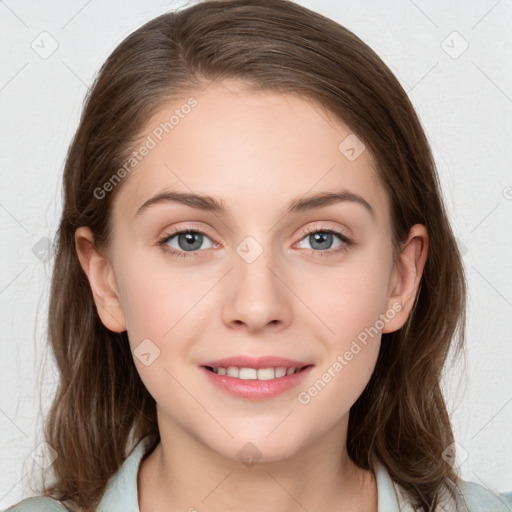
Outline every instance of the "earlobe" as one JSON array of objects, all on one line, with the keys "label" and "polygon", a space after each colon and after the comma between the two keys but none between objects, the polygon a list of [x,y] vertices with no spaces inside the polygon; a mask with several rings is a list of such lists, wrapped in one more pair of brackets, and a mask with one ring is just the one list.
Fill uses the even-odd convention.
[{"label": "earlobe", "polygon": [[[390,283],[391,287],[387,305],[388,310],[392,309],[395,311],[399,310],[385,326],[382,332],[393,332],[399,329],[405,324],[413,306],[417,295],[427,256],[428,250],[428,233],[425,226],[416,223],[410,230],[408,239],[403,245],[400,253],[395,264]],[[402,306],[397,307],[398,303]]]},{"label": "earlobe", "polygon": [[91,231],[88,227],[79,227],[75,233],[75,246],[81,266],[88,279],[95,304],[100,318],[105,327],[114,332],[122,332],[126,330],[126,326],[125,317],[112,265],[108,258],[98,250],[94,242],[94,237]]}]

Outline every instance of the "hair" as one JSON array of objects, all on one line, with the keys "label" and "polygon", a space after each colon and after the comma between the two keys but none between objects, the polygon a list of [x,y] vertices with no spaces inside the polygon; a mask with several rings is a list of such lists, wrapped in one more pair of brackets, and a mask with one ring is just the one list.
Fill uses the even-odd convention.
[{"label": "hair", "polygon": [[43,487],[43,494],[86,510],[94,510],[104,494],[109,479],[124,462],[131,440],[139,441],[148,434],[156,434],[152,450],[160,440],[155,401],[142,383],[132,357],[126,331],[119,333],[108,330],[99,318],[87,278],[79,263],[74,240],[76,228],[88,225],[98,248],[108,248],[112,235],[111,207],[122,182],[100,200],[94,192],[124,165],[148,120],[166,103],[218,80],[239,80],[251,90],[292,94],[316,103],[350,127],[374,157],[378,175],[391,201],[393,254],[397,255],[413,224],[425,224],[429,234],[428,255],[416,300],[403,328],[384,335],[373,375],[350,411],[347,442],[348,455],[358,467],[373,470],[372,456],[378,456],[395,482],[407,491],[418,511],[434,511],[444,486],[459,479],[453,467],[442,456],[444,450],[455,441],[441,387],[442,371],[452,347],[457,355],[464,346],[466,287],[462,261],[443,202],[438,175],[429,144],[413,106],[395,76],[371,48],[349,30],[330,19],[287,0],[209,0],[156,17],[125,38],[103,64],[87,96],[77,131],[67,153],[63,179],[63,210],[55,239],[56,248],[48,317],[48,338],[59,371],[59,384],[44,425],[45,440],[59,453],[51,468],[55,481]]}]

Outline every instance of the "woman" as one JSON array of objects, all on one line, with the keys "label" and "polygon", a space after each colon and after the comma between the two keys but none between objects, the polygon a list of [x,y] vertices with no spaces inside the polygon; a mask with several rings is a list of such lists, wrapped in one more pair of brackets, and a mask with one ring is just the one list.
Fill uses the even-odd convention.
[{"label": "woman", "polygon": [[381,59],[355,35],[333,21],[286,0],[207,1],[152,20],[125,39],[106,61],[89,95],[67,159],[64,175],[65,202],[59,230],[49,316],[49,336],[60,374],[60,385],[47,420],[45,436],[58,455],[51,466],[56,481],[44,488],[42,497],[25,500],[11,510],[202,510],[349,510],[353,512],[409,510],[508,510],[512,495],[495,496],[477,484],[462,481],[454,468],[454,439],[440,384],[441,371],[452,343],[460,350],[464,339],[465,285],[460,255],[442,201],[435,165],[421,125],[405,92]]}]

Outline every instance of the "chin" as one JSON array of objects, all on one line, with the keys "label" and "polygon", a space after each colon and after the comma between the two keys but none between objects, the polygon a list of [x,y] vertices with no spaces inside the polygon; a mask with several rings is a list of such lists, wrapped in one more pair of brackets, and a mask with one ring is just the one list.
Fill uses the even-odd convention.
[{"label": "chin", "polygon": [[244,464],[248,467],[252,467],[255,463],[267,463],[283,461],[295,455],[300,449],[302,445],[282,433],[271,439],[272,433],[266,440],[265,437],[268,433],[268,429],[265,432],[253,437],[246,435],[237,436],[234,431],[235,438],[228,441],[229,446],[210,447],[222,456]]}]

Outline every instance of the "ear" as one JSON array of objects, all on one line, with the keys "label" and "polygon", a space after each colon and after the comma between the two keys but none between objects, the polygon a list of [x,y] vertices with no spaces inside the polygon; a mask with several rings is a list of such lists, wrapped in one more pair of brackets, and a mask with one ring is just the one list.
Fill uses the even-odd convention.
[{"label": "ear", "polygon": [[80,227],[75,232],[75,246],[81,266],[87,276],[99,316],[105,327],[114,332],[122,332],[126,330],[126,322],[113,269],[111,264],[107,257],[98,250],[94,242],[94,237],[91,231],[88,227]]},{"label": "ear", "polygon": [[401,251],[395,263],[390,282],[390,293],[387,304],[387,311],[392,310],[396,312],[395,316],[387,322],[382,330],[383,333],[396,331],[404,325],[414,304],[427,257],[429,236],[425,226],[416,223],[410,230],[407,241],[402,246]]}]

